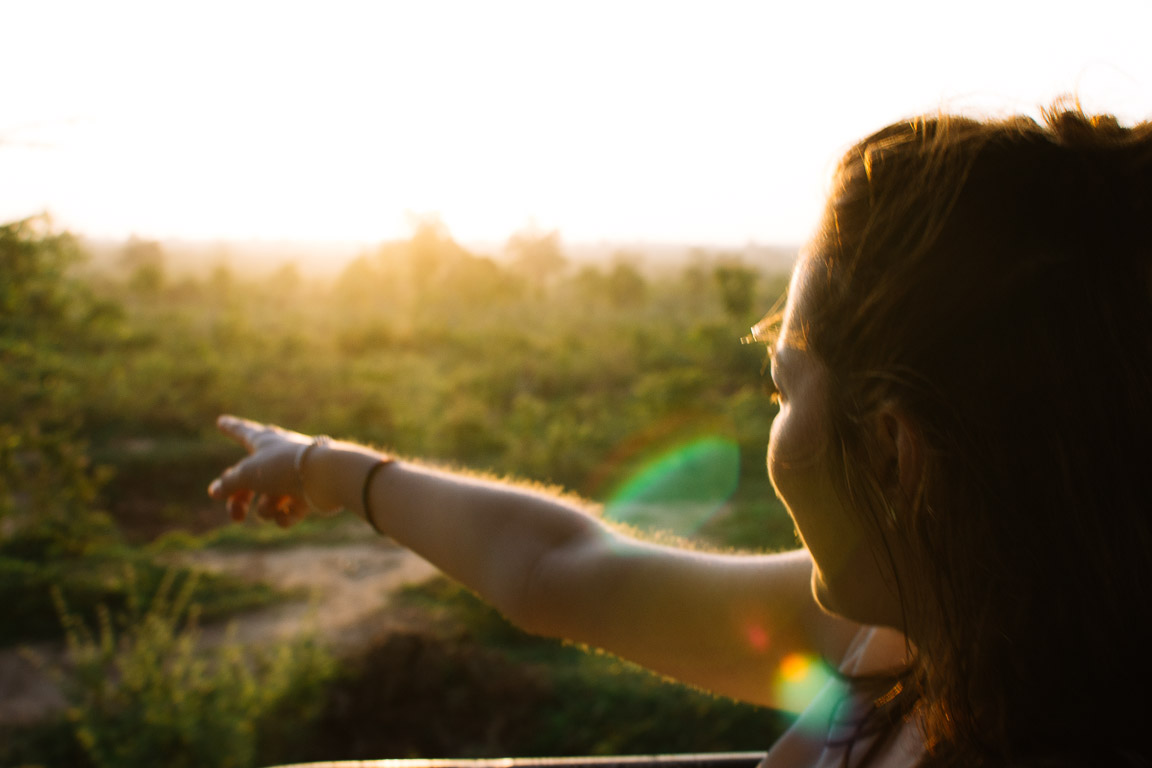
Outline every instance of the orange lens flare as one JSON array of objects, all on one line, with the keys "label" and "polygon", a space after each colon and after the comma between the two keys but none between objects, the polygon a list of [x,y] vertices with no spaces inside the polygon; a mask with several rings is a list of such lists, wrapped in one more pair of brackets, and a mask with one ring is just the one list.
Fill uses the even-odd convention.
[{"label": "orange lens flare", "polygon": [[794,653],[783,658],[778,669],[774,682],[776,698],[782,708],[789,711],[800,712],[808,707],[831,678],[831,674],[823,662],[812,656]]}]

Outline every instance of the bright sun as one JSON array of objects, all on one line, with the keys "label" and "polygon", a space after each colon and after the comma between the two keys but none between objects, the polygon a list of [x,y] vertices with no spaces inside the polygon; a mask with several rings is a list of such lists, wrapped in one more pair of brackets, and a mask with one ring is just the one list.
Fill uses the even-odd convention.
[{"label": "bright sun", "polygon": [[996,4],[996,27],[977,9],[935,18],[932,4],[884,3],[886,24],[875,25],[876,4],[738,2],[715,4],[466,2],[293,4],[208,2],[180,11],[149,2],[23,4],[6,12],[15,34],[0,52],[0,71],[24,73],[7,84],[6,114],[0,121],[0,218],[11,219],[48,209],[66,226],[90,234],[239,238],[376,240],[404,233],[411,214],[437,213],[461,239],[500,240],[531,219],[575,239],[613,238],[692,242],[799,242],[818,218],[831,160],[854,138],[902,115],[948,106],[1030,110],[1074,89],[1092,105],[1132,118],[1152,114],[1152,69],[1141,31],[1152,27],[1152,7],[1116,0],[1085,15],[1060,14],[1052,3]]}]

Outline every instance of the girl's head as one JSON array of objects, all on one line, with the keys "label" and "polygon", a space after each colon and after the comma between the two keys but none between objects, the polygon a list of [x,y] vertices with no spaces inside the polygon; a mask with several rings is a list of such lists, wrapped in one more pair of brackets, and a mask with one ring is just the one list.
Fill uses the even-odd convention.
[{"label": "girl's head", "polygon": [[824,369],[822,461],[870,552],[915,647],[929,737],[953,748],[1026,758],[1048,751],[1133,738],[1143,730],[1152,680],[1144,657],[1152,639],[1152,490],[1143,478],[1152,471],[1152,123],[1123,129],[1111,117],[1091,118],[1078,111],[1049,111],[1044,126],[1024,118],[985,122],[945,116],[896,123],[862,141],[843,158],[822,226],[800,266],[805,276],[782,341],[805,350]]}]

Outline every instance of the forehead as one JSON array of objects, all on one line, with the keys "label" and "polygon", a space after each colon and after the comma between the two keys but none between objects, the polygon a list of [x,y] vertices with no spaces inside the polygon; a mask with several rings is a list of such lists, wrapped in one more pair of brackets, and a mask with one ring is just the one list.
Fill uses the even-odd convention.
[{"label": "forehead", "polygon": [[815,295],[814,285],[821,271],[821,262],[811,248],[805,248],[799,255],[791,276],[786,301],[782,310],[775,307],[751,329],[751,334],[745,341],[758,341],[769,345],[769,354],[775,357],[781,349],[805,350],[807,346],[806,339],[806,319],[809,315],[808,308]]},{"label": "forehead", "polygon": [[779,332],[775,346],[778,351],[789,349],[803,350],[807,349],[806,336],[806,320],[812,295],[818,261],[810,250],[804,250],[798,259],[792,274],[786,303]]}]

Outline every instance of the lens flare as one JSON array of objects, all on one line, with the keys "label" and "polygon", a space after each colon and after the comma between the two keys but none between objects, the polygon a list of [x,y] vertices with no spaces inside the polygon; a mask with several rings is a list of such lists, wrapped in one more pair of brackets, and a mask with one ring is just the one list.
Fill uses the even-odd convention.
[{"label": "lens flare", "polygon": [[748,624],[745,628],[745,636],[750,648],[759,653],[767,652],[770,644],[770,637],[766,629],[762,626],[758,624]]},{"label": "lens flare", "polygon": [[732,496],[739,484],[740,453],[738,445],[732,441],[716,437],[706,437],[677,447],[655,458],[643,467],[611,496],[605,506],[605,517],[643,529],[660,529],[684,536],[692,535]]},{"label": "lens flare", "polygon": [[797,712],[803,711],[809,706],[831,678],[829,671],[821,661],[811,656],[794,653],[783,658],[780,665],[774,682],[776,697],[782,709]]}]

